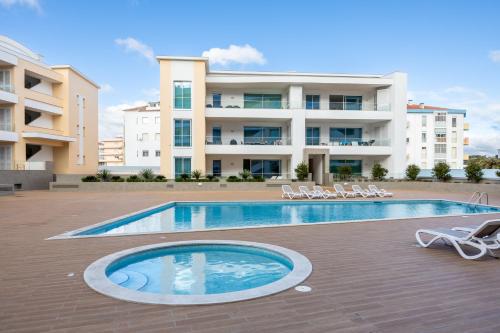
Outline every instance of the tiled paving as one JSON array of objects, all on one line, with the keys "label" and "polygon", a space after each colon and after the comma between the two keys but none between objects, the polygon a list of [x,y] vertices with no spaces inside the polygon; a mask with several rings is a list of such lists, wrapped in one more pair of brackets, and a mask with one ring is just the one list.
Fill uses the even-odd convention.
[{"label": "tiled paving", "polygon": [[[278,192],[194,192],[75,193],[22,192],[16,197],[0,197],[0,332],[207,332],[446,332],[500,332],[500,260],[464,261],[450,248],[421,249],[415,246],[414,231],[421,227],[472,225],[484,220],[486,216],[422,219],[223,231],[46,241],[48,237],[171,200],[208,200],[275,199],[279,197]],[[81,276],[88,264],[107,254],[127,248],[159,242],[191,239],[232,239],[271,243],[299,251],[312,261],[314,272],[304,284],[312,287],[312,293],[300,293],[292,289],[275,295],[253,300],[223,305],[177,307],[136,304],[112,299],[96,293],[87,287]],[[435,193],[398,191],[398,198],[442,198],[466,200],[471,193]],[[500,197],[490,197],[491,203],[500,205]],[[487,216],[500,218],[500,213]]]}]

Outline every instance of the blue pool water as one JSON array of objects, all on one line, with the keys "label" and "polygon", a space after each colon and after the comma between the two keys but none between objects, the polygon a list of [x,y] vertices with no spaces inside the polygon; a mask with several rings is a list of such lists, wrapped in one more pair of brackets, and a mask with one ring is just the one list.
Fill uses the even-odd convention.
[{"label": "blue pool water", "polygon": [[273,282],[282,278],[292,271],[294,265],[288,258],[268,250],[244,246],[228,245],[185,245],[169,248],[162,248],[128,256],[115,262],[107,268],[106,274],[111,281],[123,287],[134,290],[159,294],[186,295],[194,295],[215,294],[239,291],[259,287]]},{"label": "blue pool water", "polygon": [[279,225],[310,224],[322,222],[340,222],[358,220],[374,220],[398,218],[426,217],[448,215],[463,215],[500,212],[500,208],[481,205],[473,205],[457,202],[441,200],[390,200],[386,201],[353,201],[321,202],[307,201],[289,202],[285,201],[267,202],[214,202],[210,203],[196,202],[180,202],[172,203],[102,225],[79,232],[75,236],[90,235],[110,235],[159,232],[168,232],[217,229]]}]

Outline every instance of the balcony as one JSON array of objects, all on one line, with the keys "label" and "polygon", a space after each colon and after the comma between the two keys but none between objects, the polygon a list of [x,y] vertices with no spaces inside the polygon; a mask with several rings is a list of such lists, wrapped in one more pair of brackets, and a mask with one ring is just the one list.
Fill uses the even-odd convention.
[{"label": "balcony", "polygon": [[238,138],[230,136],[223,136],[219,137],[207,136],[205,150],[206,154],[237,155],[247,154],[262,155],[289,155],[292,153],[291,138],[262,137],[256,138]]},{"label": "balcony", "polygon": [[1,81],[0,82],[0,104],[6,103],[11,104],[19,103],[18,102],[18,97],[15,93],[14,85],[12,84],[5,83]]},{"label": "balcony", "polygon": [[464,137],[463,145],[464,144],[465,145],[469,145],[470,144],[469,139],[468,137]]},{"label": "balcony", "polygon": [[205,116],[208,118],[235,118],[246,119],[255,118],[276,119],[280,119],[282,120],[291,118],[292,114],[287,101],[282,101],[284,100],[256,103],[251,103],[247,100],[241,99],[234,99],[230,98],[213,104],[213,101],[206,101],[206,109]]},{"label": "balcony", "polygon": [[390,104],[365,103],[349,102],[331,102],[327,103],[313,102],[304,102],[303,108],[307,110],[318,110],[341,111],[373,111],[390,112],[391,108]]},{"label": "balcony", "polygon": [[470,124],[468,123],[464,123],[464,129],[463,127],[464,131],[468,131],[470,128]]},{"label": "balcony", "polygon": [[393,116],[391,110],[391,106],[388,104],[364,103],[346,103],[342,102],[334,103],[319,103],[315,104],[307,101],[304,105],[306,112],[306,119],[325,120],[347,120],[345,121],[354,120],[361,120],[365,122],[376,122],[388,120],[391,120]]},{"label": "balcony", "polygon": [[75,142],[76,138],[69,136],[67,136],[61,131],[53,129],[45,128],[30,126],[26,126],[25,130],[22,134],[23,138],[36,141],[42,140],[46,144],[51,144],[56,146],[66,142]]},{"label": "balcony", "polygon": [[15,131],[14,133],[14,128],[11,122],[0,122],[0,141],[9,142],[17,142],[18,140],[18,135]]},{"label": "balcony", "polygon": [[367,137],[359,138],[351,138],[339,139],[327,137],[306,137],[306,148],[323,148],[328,149],[331,155],[389,155],[392,153],[392,149],[390,139],[384,138],[371,138]]}]

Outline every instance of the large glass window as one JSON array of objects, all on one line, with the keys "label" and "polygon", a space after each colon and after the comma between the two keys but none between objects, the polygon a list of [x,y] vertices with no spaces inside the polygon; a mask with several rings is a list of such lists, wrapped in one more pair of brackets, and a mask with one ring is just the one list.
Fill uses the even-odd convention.
[{"label": "large glass window", "polygon": [[221,160],[213,160],[212,171],[213,176],[215,176],[220,177],[222,172],[221,167]]},{"label": "large glass window", "polygon": [[222,97],[221,93],[213,93],[212,95],[213,103],[213,107],[216,108],[220,108],[222,107],[221,98]]},{"label": "large glass window", "polygon": [[320,109],[320,95],[306,95],[306,109],[313,109],[315,110]]},{"label": "large glass window", "polygon": [[421,117],[422,127],[426,127],[427,125],[427,115],[422,115]]},{"label": "large glass window", "polygon": [[361,175],[362,173],[362,161],[360,160],[335,160],[331,159],[330,162],[330,173],[335,174],[339,174],[339,168],[344,166],[348,166],[351,167],[352,174],[355,175]]},{"label": "large glass window", "polygon": [[362,110],[362,96],[354,96],[334,95],[329,95],[329,110]]},{"label": "large glass window", "polygon": [[191,146],[191,121],[187,119],[176,119],[175,122],[174,145],[178,147],[187,147]]},{"label": "large glass window", "polygon": [[9,91],[13,91],[11,84],[10,75],[10,71],[8,70],[0,70],[0,90]]},{"label": "large glass window", "polygon": [[306,130],[306,145],[319,145],[320,143],[320,128],[318,127],[307,127]]},{"label": "large glass window", "polygon": [[353,142],[360,143],[362,142],[362,128],[330,128],[330,142],[336,145],[352,145]]},{"label": "large glass window", "polygon": [[176,157],[175,160],[175,177],[178,177],[182,175],[182,174],[191,175],[191,158],[189,157]]},{"label": "large glass window", "polygon": [[281,109],[282,105],[281,101],[282,97],[280,94],[244,94],[244,108],[250,108],[273,109]]},{"label": "large glass window", "polygon": [[281,141],[281,127],[244,127],[244,144],[261,144],[265,145],[276,144]]},{"label": "large glass window", "polygon": [[270,178],[274,176],[281,176],[281,160],[257,160],[243,159],[243,170],[250,170],[253,176],[260,176],[266,178]]},{"label": "large glass window", "polygon": [[212,130],[212,143],[215,144],[222,144],[221,135],[221,128],[219,127],[213,127]]},{"label": "large glass window", "polygon": [[191,109],[191,82],[187,81],[174,81],[174,108],[177,109]]},{"label": "large glass window", "polygon": [[7,131],[11,131],[12,129],[11,110],[7,108],[0,108],[0,130]]}]

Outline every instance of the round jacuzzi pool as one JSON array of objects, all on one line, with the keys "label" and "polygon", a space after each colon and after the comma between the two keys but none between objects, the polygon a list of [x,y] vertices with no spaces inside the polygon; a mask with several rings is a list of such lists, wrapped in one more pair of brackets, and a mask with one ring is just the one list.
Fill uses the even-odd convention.
[{"label": "round jacuzzi pool", "polygon": [[124,300],[143,303],[181,305],[196,304],[209,304],[231,302],[260,297],[276,293],[291,288],[306,279],[312,271],[312,266],[308,259],[299,253],[282,247],[260,243],[237,241],[185,241],[150,245],[126,250],[109,255],[96,261],[87,268],[84,275],[85,280],[90,287],[99,292],[108,296]]}]

